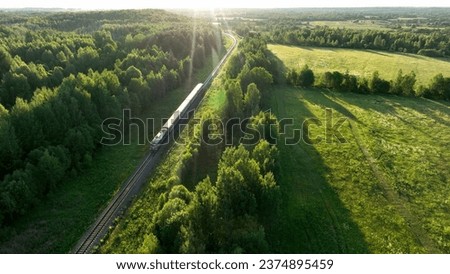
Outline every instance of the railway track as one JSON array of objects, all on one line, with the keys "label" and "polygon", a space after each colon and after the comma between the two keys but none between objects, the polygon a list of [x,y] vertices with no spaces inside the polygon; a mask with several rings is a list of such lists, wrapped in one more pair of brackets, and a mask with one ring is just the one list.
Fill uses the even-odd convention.
[{"label": "railway track", "polygon": [[[151,172],[159,161],[161,155],[169,149],[170,143],[161,146],[155,151],[149,150],[149,151],[134,172],[126,181],[107,206],[98,217],[94,223],[83,236],[73,249],[73,253],[78,254],[82,254],[91,253],[93,249],[107,233],[115,218],[124,210],[131,201],[133,196],[137,194],[142,186],[146,181]],[[210,85],[212,81],[227,59],[236,46],[237,42],[236,38],[232,35],[228,33],[224,33],[231,37],[234,41],[232,46],[204,82],[205,85]],[[195,109],[202,100],[198,100],[193,108]]]},{"label": "railway track", "polygon": [[129,198],[133,194],[139,180],[143,178],[145,174],[144,169],[148,166],[149,162],[155,153],[151,152],[146,155],[144,159],[132,175],[128,178],[126,182],[104,210],[97,219],[95,223],[88,231],[75,248],[74,253],[80,254],[89,253],[92,249],[107,232],[108,229],[117,215],[124,207]]}]

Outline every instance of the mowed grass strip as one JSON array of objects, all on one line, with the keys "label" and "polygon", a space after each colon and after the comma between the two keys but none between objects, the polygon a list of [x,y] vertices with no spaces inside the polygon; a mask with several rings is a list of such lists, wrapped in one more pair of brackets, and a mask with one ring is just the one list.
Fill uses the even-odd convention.
[{"label": "mowed grass strip", "polygon": [[449,78],[450,74],[450,62],[418,55],[392,53],[379,51],[325,48],[301,47],[270,44],[268,48],[283,62],[286,67],[291,68],[299,69],[306,64],[316,73],[322,73],[328,71],[339,71],[343,73],[347,71],[351,74],[370,78],[374,71],[378,71],[380,76],[388,80],[395,79],[400,68],[404,74],[414,70],[416,74],[417,81],[416,85],[428,85],[434,76],[440,73]]},{"label": "mowed grass strip", "polygon": [[311,126],[310,136],[326,138],[325,125],[326,109],[332,109],[333,125],[341,118],[347,119],[339,129],[346,141],[340,144],[336,138],[311,145],[301,142],[293,146],[280,145],[280,175],[279,182],[283,190],[284,201],[279,231],[273,235],[274,241],[279,243],[280,252],[321,253],[355,253],[360,252],[383,253],[421,253],[450,252],[450,163],[450,109],[448,103],[431,101],[426,99],[330,92],[317,89],[304,90],[280,85],[272,93],[271,108],[279,118],[294,118],[298,129],[305,118],[315,118],[322,121],[322,126]]}]

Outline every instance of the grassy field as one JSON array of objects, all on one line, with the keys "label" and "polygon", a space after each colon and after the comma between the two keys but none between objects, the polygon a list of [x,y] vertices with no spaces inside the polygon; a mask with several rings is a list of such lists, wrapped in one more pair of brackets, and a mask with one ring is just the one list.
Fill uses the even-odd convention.
[{"label": "grassy field", "polygon": [[[303,121],[309,117],[321,120],[323,126],[311,125],[310,138],[323,137],[323,142],[312,145],[301,142],[292,146],[280,145],[280,172],[278,181],[283,191],[283,201],[279,229],[271,233],[278,252],[291,253],[358,253],[362,252],[379,253],[450,253],[450,104],[416,98],[338,93],[314,89],[306,90],[279,85],[272,93],[271,108],[278,118],[295,118],[295,128],[300,128]],[[346,141],[340,144],[335,137],[326,143],[326,108],[332,111],[332,126],[342,117],[345,121],[339,129]],[[292,126],[287,133],[292,133]]]},{"label": "grassy field", "polygon": [[[47,200],[21,218],[12,226],[0,229],[0,253],[67,253],[79,239],[95,219],[123,182],[134,170],[148,149],[148,145],[138,145],[136,137],[129,145],[119,145],[111,147],[104,147],[94,155],[92,166],[86,168],[79,174],[67,179],[55,192],[51,193]],[[220,56],[212,55],[210,63],[193,75],[193,79],[183,87],[168,93],[165,97],[158,101],[143,114],[141,118],[152,117],[156,121],[155,129],[160,128],[161,119],[169,117],[184,99],[193,86],[204,80],[218,61]],[[154,135],[153,131],[149,133],[150,137]]]},{"label": "grassy field", "polygon": [[312,21],[311,20],[310,25],[315,26],[326,26],[332,28],[339,28],[356,29],[360,29],[364,30],[368,29],[381,30],[389,30],[391,29],[387,27],[386,22],[387,21],[369,20],[359,20],[355,23],[354,20],[346,20],[342,21]]},{"label": "grassy field", "polygon": [[350,74],[367,77],[371,77],[372,73],[378,69],[380,76],[388,80],[394,79],[397,75],[399,69],[402,69],[404,73],[415,72],[417,77],[417,84],[428,85],[430,81],[436,74],[441,73],[445,76],[450,76],[450,62],[417,55],[407,54],[399,54],[377,51],[369,51],[346,49],[320,48],[301,47],[278,45],[268,45],[270,50],[282,60],[286,67],[299,69],[306,64],[317,73],[322,73],[328,71],[335,71],[345,72],[348,70]]}]

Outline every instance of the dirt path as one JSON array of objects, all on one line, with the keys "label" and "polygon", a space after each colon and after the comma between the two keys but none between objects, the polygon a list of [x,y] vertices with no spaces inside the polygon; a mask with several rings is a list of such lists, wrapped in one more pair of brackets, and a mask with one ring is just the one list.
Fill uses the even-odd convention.
[{"label": "dirt path", "polygon": [[413,216],[409,210],[405,207],[403,202],[397,193],[384,175],[382,171],[378,167],[376,161],[372,156],[361,140],[357,131],[354,121],[348,119],[350,128],[359,148],[364,155],[373,173],[382,187],[387,199],[395,208],[400,215],[405,219],[408,224],[410,229],[418,242],[422,244],[426,249],[428,253],[442,253],[442,251],[436,247],[434,243],[428,236],[426,231],[422,228],[420,223],[415,216]]}]

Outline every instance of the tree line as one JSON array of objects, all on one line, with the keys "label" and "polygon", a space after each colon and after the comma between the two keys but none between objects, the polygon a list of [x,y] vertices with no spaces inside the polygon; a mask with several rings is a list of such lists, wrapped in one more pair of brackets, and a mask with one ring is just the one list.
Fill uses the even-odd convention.
[{"label": "tree line", "polygon": [[327,47],[340,48],[363,49],[367,49],[388,51],[418,54],[433,57],[443,57],[450,54],[450,41],[449,31],[437,29],[416,31],[392,31],[373,29],[367,29],[363,30],[344,28],[333,28],[325,26],[317,26],[313,27],[305,26],[298,27],[286,26],[268,26],[269,31],[268,38],[270,42],[284,44],[302,46]]},{"label": "tree line", "polygon": [[[150,107],[168,92],[178,87],[189,78],[191,72],[202,67],[213,50],[221,50],[221,37],[217,29],[204,22],[197,24],[196,32],[192,32],[192,25],[186,18],[161,11],[129,12],[111,12],[79,13],[62,13],[55,16],[56,21],[78,22],[84,26],[74,23],[73,27],[54,25],[51,16],[29,16],[18,14],[19,20],[0,26],[0,38],[4,41],[0,48],[0,224],[6,224],[13,221],[41,201],[68,176],[74,176],[91,163],[95,151],[100,148],[101,130],[100,125],[105,118],[120,117],[123,108],[129,108],[136,114]],[[166,20],[152,26],[152,31],[138,35],[134,30],[127,33],[123,31],[122,21],[134,21],[136,29],[149,29],[147,22],[149,15]],[[109,18],[102,26],[97,16]],[[117,32],[111,32],[116,14],[115,28]],[[84,17],[86,21],[78,21],[78,16]],[[186,43],[182,50],[178,43]]]},{"label": "tree line", "polygon": [[441,74],[436,75],[431,81],[428,86],[416,86],[416,74],[412,71],[405,75],[401,69],[394,80],[388,81],[380,77],[378,71],[373,72],[372,76],[368,78],[352,75],[347,72],[343,73],[336,71],[323,73],[317,77],[309,67],[306,65],[299,70],[291,69],[286,73],[285,78],[287,83],[294,86],[305,87],[317,86],[343,92],[350,92],[366,94],[390,94],[408,96],[414,96],[423,97],[431,99],[439,99],[450,100],[450,77],[445,77]]},{"label": "tree line", "polygon": [[[239,10],[229,11],[225,13],[228,19],[221,19],[234,28],[239,35],[246,36],[256,31],[263,34],[268,42],[301,46],[367,49],[418,54],[433,57],[442,57],[450,55],[450,22],[448,18],[449,9],[441,8],[416,9],[406,8],[359,8],[344,9],[280,9],[269,12],[257,10]],[[327,27],[327,22],[341,23],[343,27]],[[361,28],[357,25],[361,23],[373,24],[373,28]],[[323,26],[315,23],[325,23]]]}]

